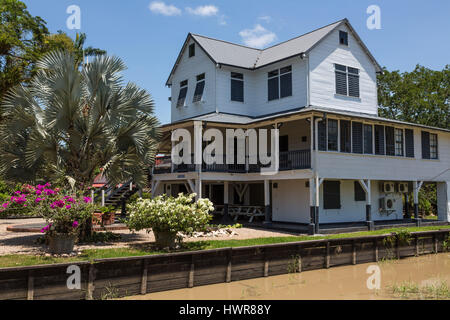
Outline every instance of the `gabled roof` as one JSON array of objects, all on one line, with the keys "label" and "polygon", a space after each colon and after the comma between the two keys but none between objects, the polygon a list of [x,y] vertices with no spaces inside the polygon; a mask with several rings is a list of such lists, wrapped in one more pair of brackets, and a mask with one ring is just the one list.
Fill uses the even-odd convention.
[{"label": "gabled roof", "polygon": [[355,38],[372,61],[379,73],[383,70],[362,41],[347,19],[343,19],[305,34],[265,49],[256,49],[233,43],[189,33],[175,64],[167,81],[166,85],[170,84],[170,80],[178,65],[182,55],[191,38],[197,43],[215,64],[225,65],[252,70],[258,69],[277,62],[297,56],[308,53],[328,35],[343,24],[347,26]]}]

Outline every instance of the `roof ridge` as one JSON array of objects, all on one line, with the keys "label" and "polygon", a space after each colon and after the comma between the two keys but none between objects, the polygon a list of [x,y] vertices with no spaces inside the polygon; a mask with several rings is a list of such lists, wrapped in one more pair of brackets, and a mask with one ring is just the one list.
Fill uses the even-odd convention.
[{"label": "roof ridge", "polygon": [[211,40],[217,41],[229,44],[238,46],[249,49],[254,50],[261,52],[264,50],[262,49],[260,49],[251,47],[236,43],[220,39],[210,37],[202,35],[191,33],[192,36],[195,36],[205,38]]},{"label": "roof ridge", "polygon": [[261,53],[267,50],[280,45],[288,42],[302,37],[307,35],[325,28],[337,23],[342,22],[348,22],[348,18],[344,18],[334,22],[316,29],[303,34],[290,39],[284,41],[266,48],[262,49],[255,48],[236,43],[229,41],[224,40],[210,37],[198,34],[191,33],[191,35],[200,37],[208,39],[225,43],[238,46],[249,49],[255,50],[260,52]]},{"label": "roof ridge", "polygon": [[290,39],[284,41],[266,48],[262,50],[264,51],[280,45],[291,41],[302,37],[307,35],[325,28],[337,23],[346,21],[347,23],[348,19],[347,18],[343,18],[345,19],[338,20],[325,26],[321,27],[303,34]]}]

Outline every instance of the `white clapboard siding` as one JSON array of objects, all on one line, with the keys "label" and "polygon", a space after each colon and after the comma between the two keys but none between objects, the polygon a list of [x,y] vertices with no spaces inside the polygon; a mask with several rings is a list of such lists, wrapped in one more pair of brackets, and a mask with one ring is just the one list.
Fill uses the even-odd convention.
[{"label": "white clapboard siding", "polygon": [[[171,91],[171,116],[172,122],[193,117],[204,114],[214,112],[216,109],[215,94],[215,72],[216,68],[214,64],[211,60],[199,46],[196,46],[196,51],[194,57],[189,58],[187,49],[183,54],[179,64],[173,76]],[[204,102],[194,103],[192,102],[197,82],[196,80],[196,76],[205,72],[206,84],[203,98]],[[176,107],[180,89],[180,82],[185,80],[189,81],[188,91],[186,99],[186,107]],[[191,40],[190,45],[193,41]]]},{"label": "white clapboard siding", "polygon": [[[319,43],[310,53],[310,105],[363,113],[377,114],[377,98],[376,75],[375,66],[350,32],[346,26],[342,25],[340,28],[334,31]],[[360,69],[360,98],[356,98],[336,95],[335,80],[335,63]],[[344,46],[339,44],[339,30],[348,32],[348,36],[349,46]]]}]

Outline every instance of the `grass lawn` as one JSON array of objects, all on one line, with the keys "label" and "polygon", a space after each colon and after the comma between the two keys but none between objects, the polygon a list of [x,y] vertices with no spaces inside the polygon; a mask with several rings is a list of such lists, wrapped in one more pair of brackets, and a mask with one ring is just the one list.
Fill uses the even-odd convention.
[{"label": "grass lawn", "polygon": [[[190,242],[184,243],[182,248],[177,251],[190,251],[232,247],[236,247],[260,245],[323,239],[333,239],[358,237],[372,235],[379,235],[408,230],[410,232],[436,230],[448,229],[450,233],[450,226],[431,226],[421,227],[395,228],[372,231],[336,234],[321,236],[297,236],[275,237],[260,238],[241,240],[217,240]],[[82,255],[75,257],[61,258],[30,255],[12,255],[0,256],[0,268],[11,267],[36,265],[62,263],[68,263],[78,261],[91,261],[95,259],[112,258],[150,255],[155,254],[167,253],[167,251],[156,250],[152,247],[139,249],[128,248],[90,249],[83,251]]]}]

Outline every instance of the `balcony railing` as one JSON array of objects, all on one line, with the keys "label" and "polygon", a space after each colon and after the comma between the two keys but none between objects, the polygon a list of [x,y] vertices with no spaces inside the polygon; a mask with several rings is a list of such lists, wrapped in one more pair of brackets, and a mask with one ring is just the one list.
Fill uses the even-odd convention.
[{"label": "balcony railing", "polygon": [[[279,171],[305,169],[311,169],[311,153],[310,148],[306,150],[299,150],[284,152],[280,152],[279,157]],[[226,164],[226,156],[223,156],[223,164],[216,163],[210,164],[203,163],[201,167],[202,172],[213,172],[236,173],[256,173],[261,172],[261,168],[270,167],[270,165],[264,165],[260,163],[256,164],[250,164],[247,156],[244,164]],[[162,157],[158,157],[154,170],[154,174],[174,173],[195,172],[197,171],[197,166],[193,163],[194,158],[192,154],[191,159],[192,159],[191,164],[172,165],[170,156]]]}]

